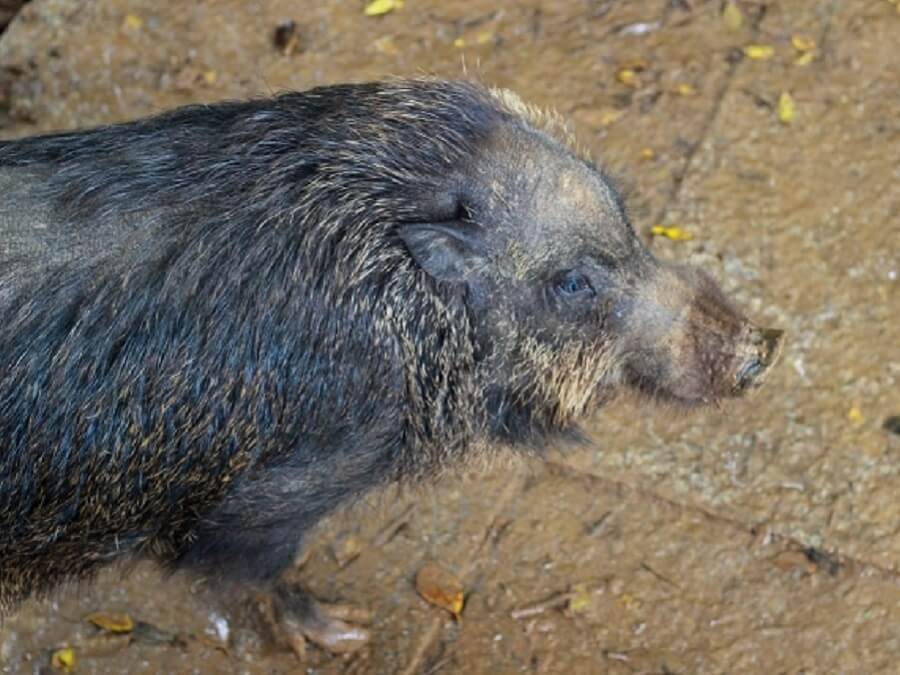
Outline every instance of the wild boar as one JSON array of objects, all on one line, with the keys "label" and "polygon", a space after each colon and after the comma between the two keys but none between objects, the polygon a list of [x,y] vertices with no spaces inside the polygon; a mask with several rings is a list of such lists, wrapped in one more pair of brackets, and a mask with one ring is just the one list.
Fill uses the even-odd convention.
[{"label": "wild boar", "polygon": [[700,270],[663,264],[641,242],[609,177],[578,151],[560,119],[524,104],[512,94],[471,83],[423,78],[317,88],[259,100],[187,107],[144,120],[89,130],[0,142],[0,606],[8,612],[22,599],[126,557],[151,556],[164,565],[273,588],[280,619],[335,649],[366,635],[324,613],[303,591],[277,586],[305,530],[337,506],[381,484],[425,478],[493,448],[515,447],[538,453],[625,387],[689,407],[735,396],[760,383],[777,352],[779,332],[756,329]]}]

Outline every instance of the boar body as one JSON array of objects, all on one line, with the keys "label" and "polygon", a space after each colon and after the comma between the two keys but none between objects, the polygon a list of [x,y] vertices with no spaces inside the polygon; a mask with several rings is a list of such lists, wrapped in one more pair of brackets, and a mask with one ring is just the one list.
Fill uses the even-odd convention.
[{"label": "boar body", "polygon": [[91,130],[0,142],[0,609],[125,556],[151,556],[167,566],[266,584],[288,565],[305,530],[336,506],[382,483],[427,477],[487,449],[506,445],[540,451],[625,386],[690,406],[731,396],[758,382],[774,356],[775,335],[754,329],[701,272],[660,265],[635,235],[617,193],[606,176],[574,149],[562,123],[502,92],[467,83],[423,79],[327,87],[261,100],[184,108],[145,120]]}]

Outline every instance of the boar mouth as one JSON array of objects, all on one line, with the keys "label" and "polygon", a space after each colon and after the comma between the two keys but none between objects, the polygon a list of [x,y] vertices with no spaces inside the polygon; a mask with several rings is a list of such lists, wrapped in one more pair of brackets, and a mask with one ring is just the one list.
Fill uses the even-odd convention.
[{"label": "boar mouth", "polygon": [[625,382],[631,391],[656,404],[668,404],[687,409],[711,405],[717,405],[724,396],[720,394],[685,395],[677,392],[656,378],[638,372],[630,368],[626,368],[625,375]]},{"label": "boar mouth", "polygon": [[[635,392],[657,403],[668,403],[687,408],[718,404],[723,399],[740,397],[762,385],[781,353],[783,331],[774,329],[752,329],[746,341],[741,344],[734,354],[713,356],[699,361],[708,367],[697,367],[673,375],[671,367],[646,358],[624,368],[624,381]],[[714,375],[721,370],[712,365],[723,361],[731,364],[725,370],[725,377]]]}]

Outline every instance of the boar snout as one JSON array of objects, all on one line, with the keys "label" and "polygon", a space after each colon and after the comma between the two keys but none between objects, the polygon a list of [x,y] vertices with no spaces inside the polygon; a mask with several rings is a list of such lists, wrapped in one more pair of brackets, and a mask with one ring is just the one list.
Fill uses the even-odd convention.
[{"label": "boar snout", "polygon": [[648,281],[639,297],[631,323],[630,357],[625,364],[626,379],[632,386],[658,400],[692,405],[709,403],[719,399],[738,396],[762,384],[765,376],[777,359],[781,346],[783,331],[757,328],[730,303],[710,277],[701,271],[691,267],[661,265]]},{"label": "boar snout", "polygon": [[777,360],[781,350],[783,331],[776,329],[753,329],[749,337],[747,345],[747,354],[736,370],[735,387],[735,393],[739,394],[749,389],[757,387],[763,383],[765,376]]}]

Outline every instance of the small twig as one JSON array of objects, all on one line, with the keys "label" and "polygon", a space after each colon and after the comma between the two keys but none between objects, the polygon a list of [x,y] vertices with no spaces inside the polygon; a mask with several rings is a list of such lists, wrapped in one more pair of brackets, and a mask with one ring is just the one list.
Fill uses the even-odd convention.
[{"label": "small twig", "polygon": [[542,614],[550,610],[562,608],[566,606],[575,595],[574,591],[569,591],[556,594],[544,600],[512,611],[510,617],[516,620],[520,620]]},{"label": "small twig", "polygon": [[407,523],[408,517],[413,508],[413,504],[409,504],[398,516],[393,519],[386,525],[382,529],[373,540],[374,547],[382,547],[391,541],[396,535]]},{"label": "small twig", "polygon": [[642,562],[640,567],[644,570],[648,572],[656,578],[680,590],[678,584],[663,575],[655,570],[646,563]]}]

